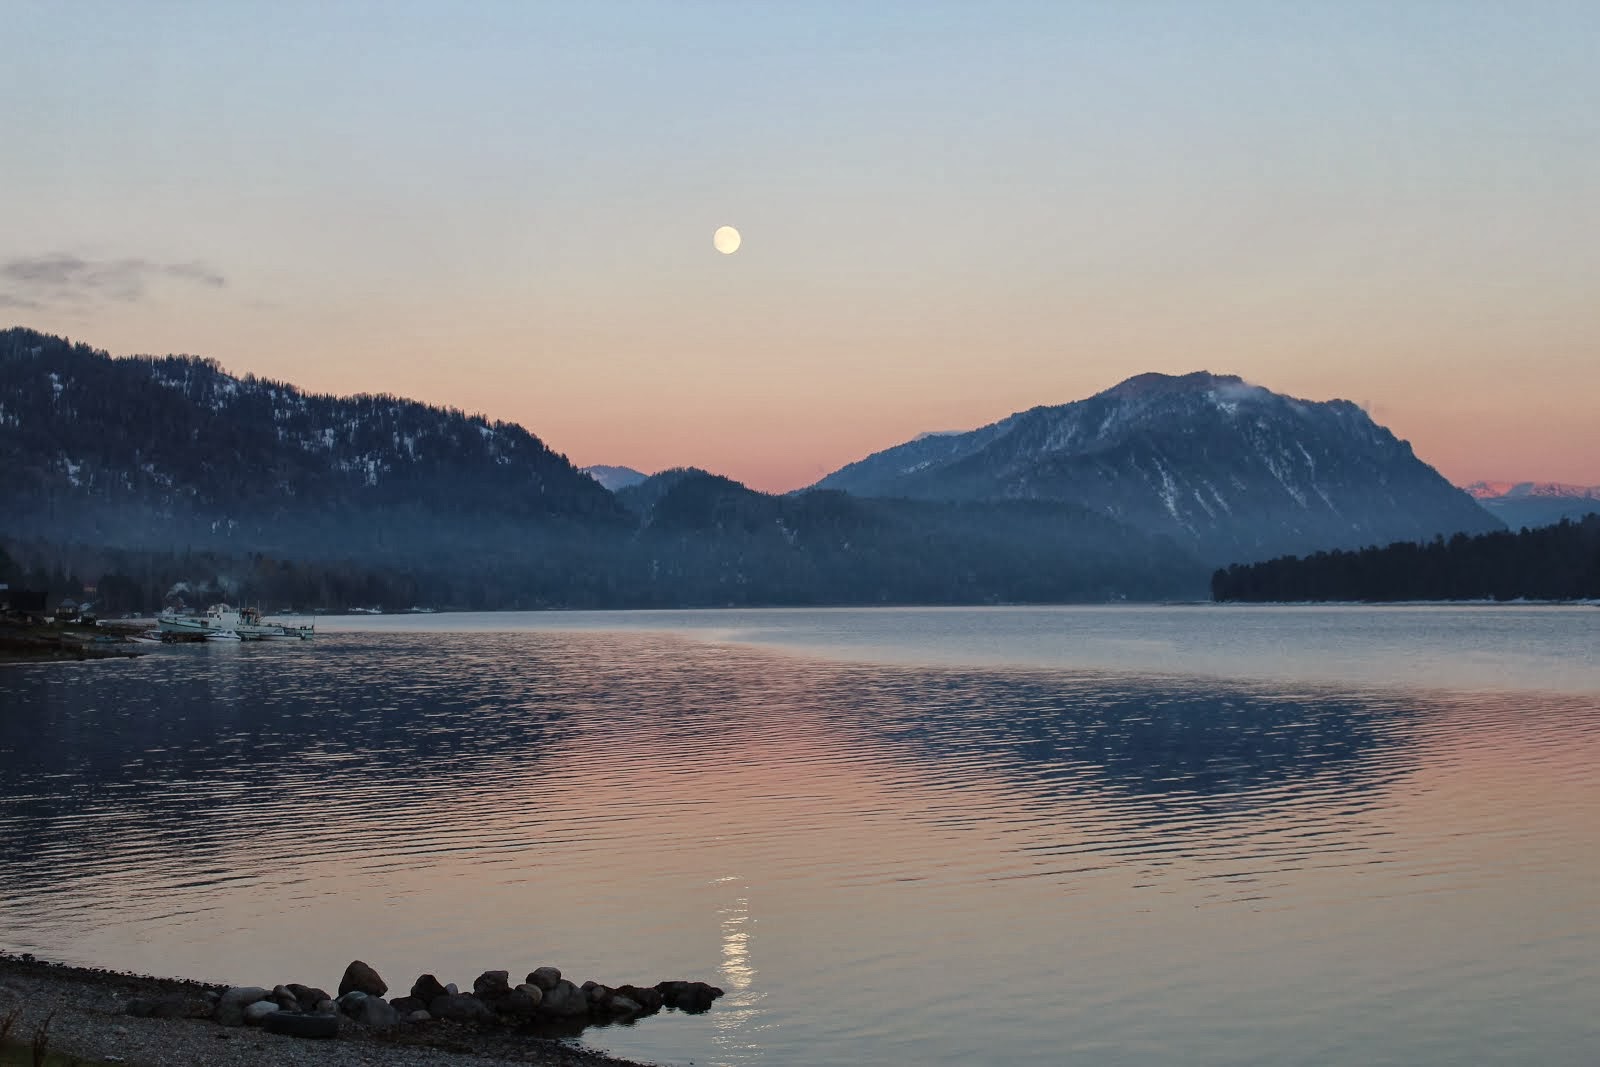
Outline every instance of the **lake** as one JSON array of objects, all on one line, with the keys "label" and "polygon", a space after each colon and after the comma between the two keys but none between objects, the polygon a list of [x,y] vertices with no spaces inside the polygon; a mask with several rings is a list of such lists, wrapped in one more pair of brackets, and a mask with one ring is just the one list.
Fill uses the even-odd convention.
[{"label": "lake", "polygon": [[1130,607],[494,614],[321,619],[316,643],[162,648],[141,660],[0,669],[0,947],[75,963],[243,983],[335,983],[349,959],[365,958],[401,993],[424,971],[466,985],[482,970],[555,964],[576,981],[710,980],[728,992],[705,1016],[671,1013],[587,1032],[585,1043],[639,1059],[705,1065],[1058,1063],[1592,1063],[1600,1029],[1600,611],[1592,607]]}]

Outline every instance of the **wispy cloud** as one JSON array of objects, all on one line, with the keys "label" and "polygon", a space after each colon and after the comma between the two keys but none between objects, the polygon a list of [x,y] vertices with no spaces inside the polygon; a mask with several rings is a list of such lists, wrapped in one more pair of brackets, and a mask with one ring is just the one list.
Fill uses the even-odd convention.
[{"label": "wispy cloud", "polygon": [[48,305],[75,304],[103,300],[134,302],[145,298],[152,282],[168,281],[219,289],[228,283],[218,270],[200,262],[165,263],[139,258],[93,260],[69,254],[50,254],[14,258],[0,263],[0,306],[35,309]]}]

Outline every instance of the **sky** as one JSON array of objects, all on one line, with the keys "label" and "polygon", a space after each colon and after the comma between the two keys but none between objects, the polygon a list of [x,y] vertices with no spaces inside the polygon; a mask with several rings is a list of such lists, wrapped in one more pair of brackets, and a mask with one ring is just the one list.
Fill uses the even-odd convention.
[{"label": "sky", "polygon": [[[767,490],[788,490],[923,431],[974,428],[1028,407],[1081,399],[1142,371],[1232,373],[1296,397],[1357,400],[1453,481],[1543,479],[1600,485],[1600,38],[1600,6],[1591,2],[1167,3],[630,2],[462,4],[5,0],[6,58],[0,65],[0,321],[66,335],[119,355],[189,353],[322,393],[389,392],[521,423],[576,463],[704,467]],[[710,239],[723,224],[741,230],[741,249],[723,256]]]}]

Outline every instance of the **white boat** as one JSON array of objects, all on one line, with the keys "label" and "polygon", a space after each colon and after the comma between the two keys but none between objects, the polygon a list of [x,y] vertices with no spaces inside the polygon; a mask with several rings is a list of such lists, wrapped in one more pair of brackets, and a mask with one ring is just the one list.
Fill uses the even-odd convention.
[{"label": "white boat", "polygon": [[263,618],[259,609],[247,607],[235,610],[224,602],[213,606],[203,615],[186,614],[175,611],[164,612],[157,620],[160,633],[179,639],[202,639],[221,631],[230,632],[242,640],[293,639],[309,640],[314,637],[314,624],[287,623]]},{"label": "white boat", "polygon": [[238,642],[242,641],[241,635],[231,630],[213,630],[205,635],[204,640],[208,642]]}]

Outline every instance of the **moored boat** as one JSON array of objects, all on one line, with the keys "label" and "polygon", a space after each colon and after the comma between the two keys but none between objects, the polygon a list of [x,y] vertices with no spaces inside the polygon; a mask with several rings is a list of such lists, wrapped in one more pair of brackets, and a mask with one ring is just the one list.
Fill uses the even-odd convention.
[{"label": "moored boat", "polygon": [[158,627],[163,636],[175,640],[202,639],[222,631],[230,632],[239,640],[296,639],[308,640],[314,637],[314,624],[298,624],[265,619],[258,608],[247,607],[236,610],[223,602],[210,607],[204,615],[187,614],[175,611],[165,612],[158,617]]}]

